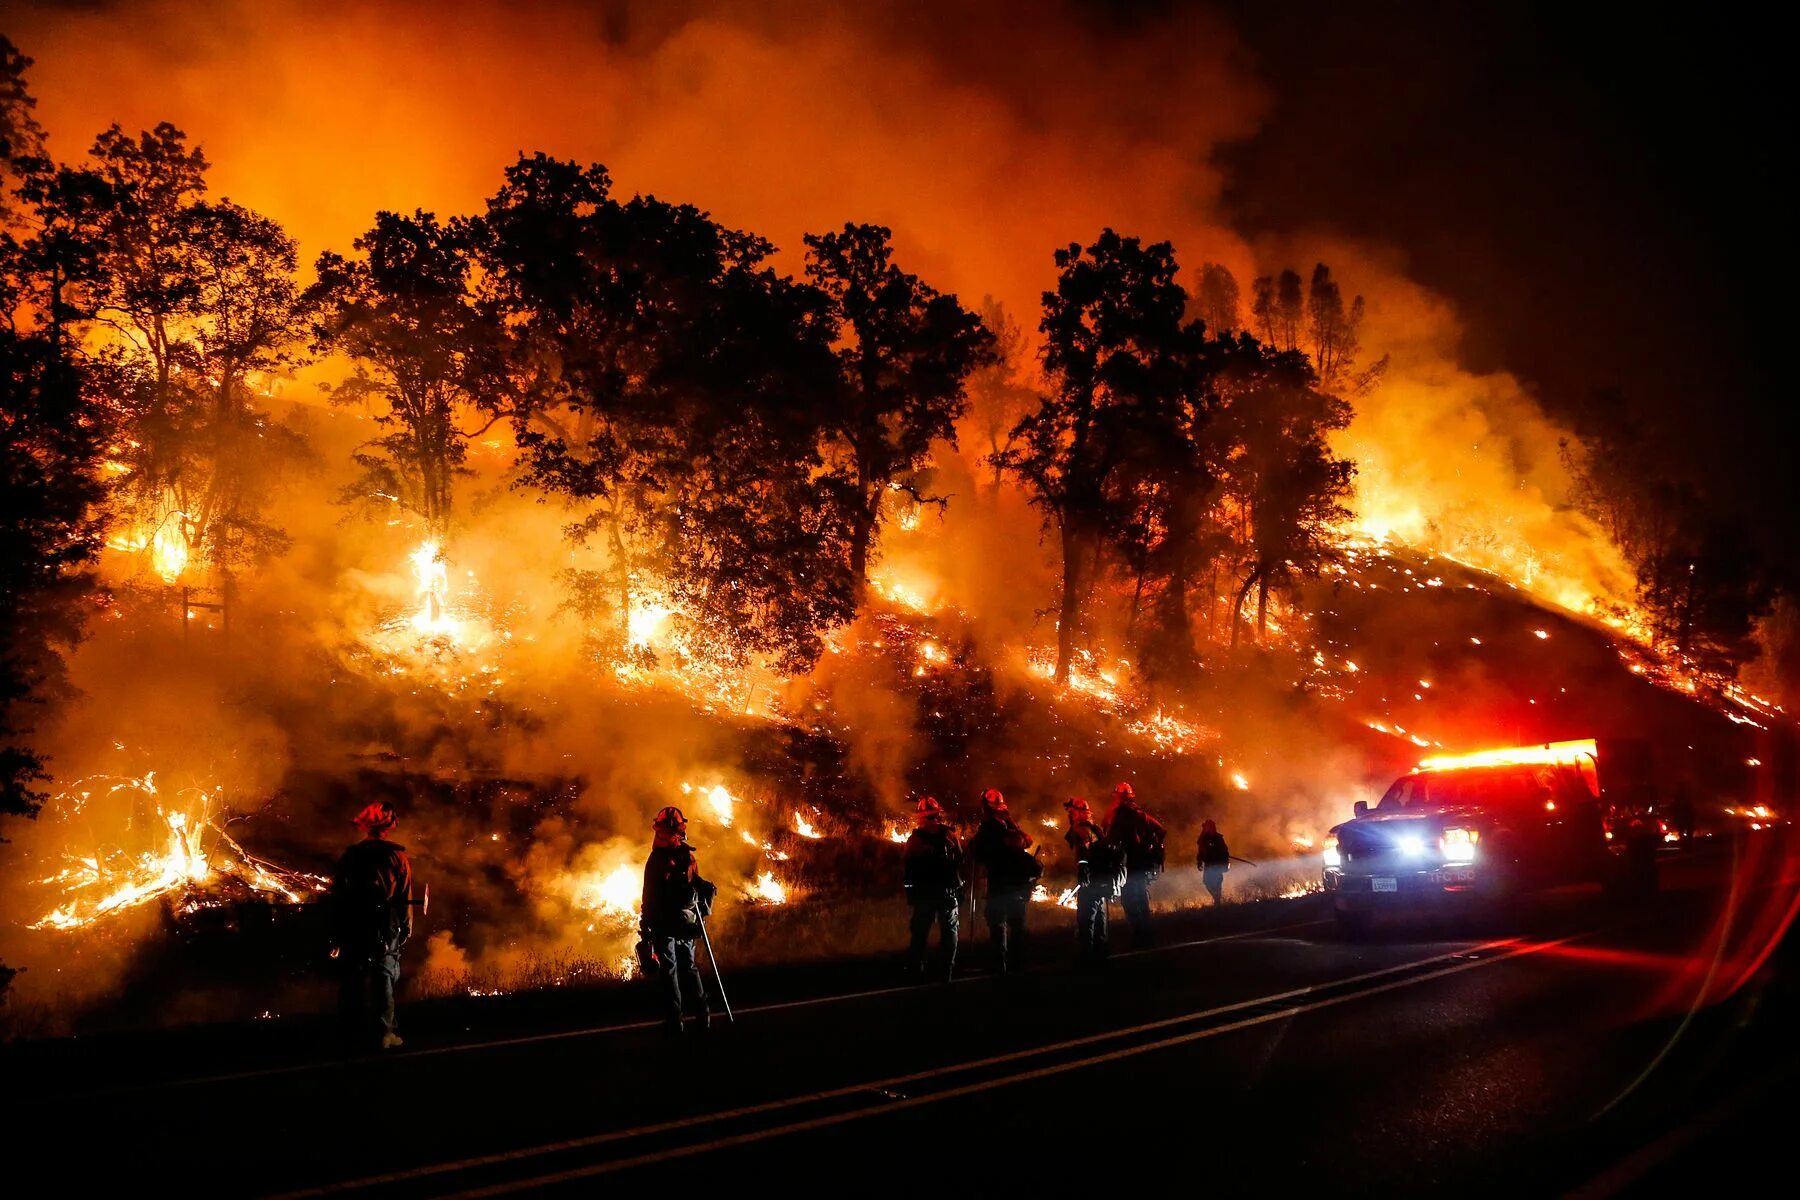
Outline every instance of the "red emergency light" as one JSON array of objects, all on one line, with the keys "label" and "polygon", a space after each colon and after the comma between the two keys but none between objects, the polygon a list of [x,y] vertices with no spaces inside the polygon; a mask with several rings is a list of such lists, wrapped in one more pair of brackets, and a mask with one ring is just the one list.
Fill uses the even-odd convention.
[{"label": "red emergency light", "polygon": [[1597,759],[1597,742],[1589,738],[1524,746],[1499,748],[1456,754],[1433,755],[1419,762],[1419,770],[1438,771],[1513,765],[1577,765],[1584,760],[1593,761]]}]

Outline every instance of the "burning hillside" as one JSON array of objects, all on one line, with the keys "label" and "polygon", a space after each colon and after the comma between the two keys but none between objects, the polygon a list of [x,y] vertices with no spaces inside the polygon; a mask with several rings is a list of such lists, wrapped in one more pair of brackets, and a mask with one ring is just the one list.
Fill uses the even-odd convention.
[{"label": "burning hillside", "polygon": [[[18,991],[73,1013],[125,977],[162,995],[211,981],[146,966],[170,940],[247,937],[239,911],[277,912],[292,975],[318,965],[318,899],[358,807],[391,802],[420,874],[435,885],[427,972],[467,991],[630,975],[649,814],[678,805],[722,898],[720,932],[782,930],[750,953],[773,958],[882,948],[911,803],[931,794],[967,824],[983,787],[1000,786],[1042,842],[1045,908],[1070,902],[1057,830],[1064,799],[1130,780],[1177,834],[1165,903],[1197,897],[1184,849],[1206,816],[1267,865],[1239,894],[1304,895],[1322,832],[1353,801],[1429,753],[1578,736],[1650,743],[1643,777],[1689,781],[1719,814],[1770,811],[1795,766],[1782,710],[1736,682],[1751,610],[1723,570],[1662,527],[1509,377],[1462,369],[1447,309],[1361,245],[1252,246],[1191,199],[1216,192],[1208,155],[1249,116],[1177,138],[1116,141],[1101,103],[1070,113],[1009,76],[976,90],[924,47],[899,52],[853,20],[820,25],[797,55],[771,17],[674,19],[655,45],[588,48],[668,106],[607,161],[444,143],[455,168],[329,173],[362,207],[323,214],[248,149],[310,128],[234,105],[138,132],[65,130],[92,98],[58,73],[87,52],[46,32],[55,140],[38,126],[20,57],[11,54],[4,198],[9,432],[34,517],[18,628],[31,645],[7,704],[35,699],[8,803],[39,818],[11,826],[0,958],[28,967]],[[737,177],[692,177],[696,135],[739,113],[776,160],[804,143],[839,165],[841,190],[820,197]],[[948,138],[893,130],[872,94],[841,104],[844,77],[906,80]],[[1186,74],[1196,112],[1256,107],[1229,53]],[[545,48],[535,13],[479,61],[516,65]],[[885,156],[939,186],[868,189],[862,163]],[[1022,217],[967,202],[1023,188],[1055,210]],[[1101,100],[1125,86],[1081,54],[1074,81]],[[258,55],[193,68],[202,95]],[[128,71],[106,99],[131,112],[141,100]],[[245,35],[282,41],[280,6]]]}]

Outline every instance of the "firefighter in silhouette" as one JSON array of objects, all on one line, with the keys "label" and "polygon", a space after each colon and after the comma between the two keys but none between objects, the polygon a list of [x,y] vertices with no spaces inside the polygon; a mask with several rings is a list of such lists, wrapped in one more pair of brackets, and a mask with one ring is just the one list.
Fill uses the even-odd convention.
[{"label": "firefighter in silhouette", "polygon": [[1197,843],[1197,865],[1202,875],[1204,884],[1215,904],[1222,904],[1222,891],[1225,875],[1229,871],[1231,857],[1228,846],[1213,820],[1205,819]]},{"label": "firefighter in silhouette", "polygon": [[1123,863],[1108,843],[1101,828],[1093,821],[1089,803],[1081,797],[1070,797],[1064,805],[1069,820],[1065,838],[1075,858],[1077,871],[1076,905],[1077,967],[1098,968],[1107,958],[1109,901],[1118,895],[1123,879]]},{"label": "firefighter in silhouette", "polygon": [[365,837],[345,850],[336,867],[328,895],[335,947],[340,972],[340,1009],[345,1037],[357,1048],[394,1049],[403,1044],[395,1025],[395,989],[400,973],[400,951],[411,935],[411,866],[403,847],[389,839],[398,822],[395,810],[386,801],[368,804],[352,819]]},{"label": "firefighter in silhouette", "polygon": [[923,980],[927,974],[927,944],[934,921],[940,929],[940,950],[937,977],[946,983],[952,978],[958,942],[960,900],[962,885],[963,849],[939,802],[928,796],[917,802],[916,827],[906,843],[904,863],[904,889],[911,908],[909,966],[914,977]]},{"label": "firefighter in silhouette", "polygon": [[716,888],[698,874],[695,851],[686,841],[687,820],[679,807],[663,807],[653,821],[653,844],[645,866],[637,957],[646,976],[661,981],[665,999],[665,1033],[682,1034],[684,999],[698,1031],[710,1028],[710,1014],[702,978],[696,966],[696,940],[701,934],[701,920],[709,914]]},{"label": "firefighter in silhouette", "polygon": [[1150,886],[1163,869],[1166,831],[1163,825],[1140,806],[1131,783],[1122,782],[1115,787],[1106,832],[1107,839],[1123,858],[1127,873],[1122,893],[1122,903],[1136,948],[1148,947],[1151,940]]},{"label": "firefighter in silhouette", "polygon": [[1042,869],[1032,851],[1033,839],[1011,818],[1005,798],[999,790],[991,788],[982,793],[983,820],[968,849],[985,874],[987,891],[984,912],[992,940],[995,972],[1003,974],[1017,966],[1022,954],[1030,896]]}]

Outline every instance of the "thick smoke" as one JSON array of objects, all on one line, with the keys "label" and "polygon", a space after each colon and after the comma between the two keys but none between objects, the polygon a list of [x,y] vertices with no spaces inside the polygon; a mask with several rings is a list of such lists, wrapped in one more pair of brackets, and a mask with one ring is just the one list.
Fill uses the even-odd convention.
[{"label": "thick smoke", "polygon": [[[1175,244],[1190,281],[1203,261],[1226,263],[1246,289],[1254,275],[1324,261],[1370,304],[1362,353],[1392,364],[1342,440],[1360,466],[1359,514],[1365,525],[1518,575],[1526,545],[1545,594],[1577,605],[1624,594],[1618,556],[1566,507],[1555,429],[1515,380],[1460,368],[1456,314],[1407,278],[1400,255],[1311,230],[1250,238],[1218,218],[1219,148],[1252,135],[1271,100],[1227,27],[1201,11],[1109,24],[1056,5],[865,5],[376,3],[335,9],[277,0],[231,4],[42,5],[14,13],[10,35],[38,61],[30,77],[56,155],[75,159],[98,129],[173,121],[206,149],[213,190],[276,218],[301,239],[303,261],[350,244],[380,209],[474,212],[521,150],[605,163],[620,188],[697,204],[728,224],[770,236],[796,271],[801,235],[855,220],[891,225],[901,265],[973,306],[990,293],[1029,331],[1053,274],[1052,250],[1110,227]],[[232,655],[207,630],[185,644],[126,604],[77,655],[73,671],[86,696],[46,732],[58,777],[154,769],[224,788],[234,803],[252,808],[300,770],[336,777],[383,771],[413,804],[406,838],[423,862],[457,880],[458,934],[433,934],[430,965],[448,975],[549,954],[617,959],[628,929],[597,914],[590,886],[638,856],[649,814],[693,788],[726,787],[737,800],[736,824],[709,829],[708,867],[725,880],[753,878],[792,828],[799,793],[749,766],[768,757],[771,725],[696,713],[688,698],[620,693],[588,654],[558,578],[578,561],[559,534],[566,515],[507,488],[505,446],[477,447],[448,550],[451,591],[489,617],[495,643],[470,661],[408,666],[374,688],[350,685],[345,664],[367,663],[367,634],[415,600],[407,556],[422,535],[406,523],[351,519],[332,501],[348,477],[348,451],[372,429],[360,410],[322,410],[318,367],[285,384],[282,399],[309,413],[317,461],[287,482],[278,517],[294,548],[244,585]],[[925,786],[966,807],[982,785],[1001,782],[1041,819],[1074,792],[1100,798],[1119,774],[1137,772],[1183,821],[1216,814],[1244,846],[1285,852],[1387,769],[1286,699],[1253,689],[1191,719],[1218,732],[1215,750],[1152,763],[1026,704],[1025,647],[1051,644],[1054,547],[1015,488],[994,492],[976,438],[938,461],[945,511],[923,510],[918,533],[887,532],[877,577],[928,596],[948,648],[991,672],[1010,747],[947,776],[919,767],[936,743],[908,679],[867,658],[834,659],[778,696],[793,709],[826,703],[877,818],[894,820]],[[297,812],[291,838],[320,870],[343,835],[347,796],[329,791]],[[511,780],[564,791],[514,829],[480,785]],[[0,957],[36,967],[21,986],[48,977],[30,936],[10,927]],[[23,852],[40,852],[62,835],[48,820],[17,832]],[[843,635],[874,641],[882,631],[867,620]]]}]

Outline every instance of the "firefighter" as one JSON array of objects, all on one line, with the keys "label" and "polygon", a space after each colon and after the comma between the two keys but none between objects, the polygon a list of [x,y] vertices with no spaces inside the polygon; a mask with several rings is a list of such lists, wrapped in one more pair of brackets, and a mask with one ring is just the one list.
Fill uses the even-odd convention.
[{"label": "firefighter", "polygon": [[1033,839],[1010,817],[1003,793],[990,787],[982,795],[984,813],[982,822],[968,849],[987,877],[987,891],[984,912],[992,940],[995,972],[1003,974],[1017,965],[1022,954],[1030,896],[1042,869],[1032,851]]},{"label": "firefighter", "polygon": [[1227,843],[1219,833],[1215,822],[1211,819],[1205,819],[1202,825],[1202,831],[1197,842],[1197,866],[1201,872],[1204,884],[1215,905],[1222,903],[1222,889],[1225,875],[1229,871],[1231,857]]},{"label": "firefighter", "polygon": [[915,979],[923,980],[927,974],[927,942],[934,921],[940,929],[940,959],[937,975],[942,981],[949,982],[953,975],[959,935],[959,908],[962,886],[963,849],[938,800],[928,796],[917,802],[916,827],[906,843],[904,866],[904,887],[911,909],[909,967]]},{"label": "firefighter", "polygon": [[657,813],[653,823],[653,843],[645,868],[640,920],[638,953],[645,975],[661,980],[665,999],[665,1033],[676,1036],[682,1034],[684,998],[697,1031],[710,1029],[710,1014],[702,978],[696,967],[695,941],[701,934],[701,922],[710,909],[716,888],[698,874],[695,851],[686,841],[687,820],[679,807],[666,806]]},{"label": "firefighter", "polygon": [[1064,836],[1076,860],[1077,876],[1076,902],[1077,967],[1097,968],[1106,962],[1108,938],[1108,906],[1111,898],[1117,894],[1118,868],[1100,827],[1093,821],[1089,803],[1082,797],[1071,797],[1065,803],[1069,826]]},{"label": "firefighter", "polygon": [[335,955],[341,972],[340,1010],[345,1038],[359,1048],[372,1044],[385,1051],[404,1044],[396,1030],[395,989],[400,973],[400,951],[411,935],[411,866],[403,847],[388,838],[398,823],[396,811],[386,802],[375,802],[364,807],[352,820],[365,836],[343,853],[336,867],[328,896],[334,929]]},{"label": "firefighter", "polygon": [[1166,832],[1164,826],[1137,803],[1133,787],[1128,781],[1115,786],[1106,832],[1106,838],[1123,858],[1127,873],[1122,893],[1122,903],[1136,948],[1148,947],[1151,939],[1150,885],[1163,869]]}]

